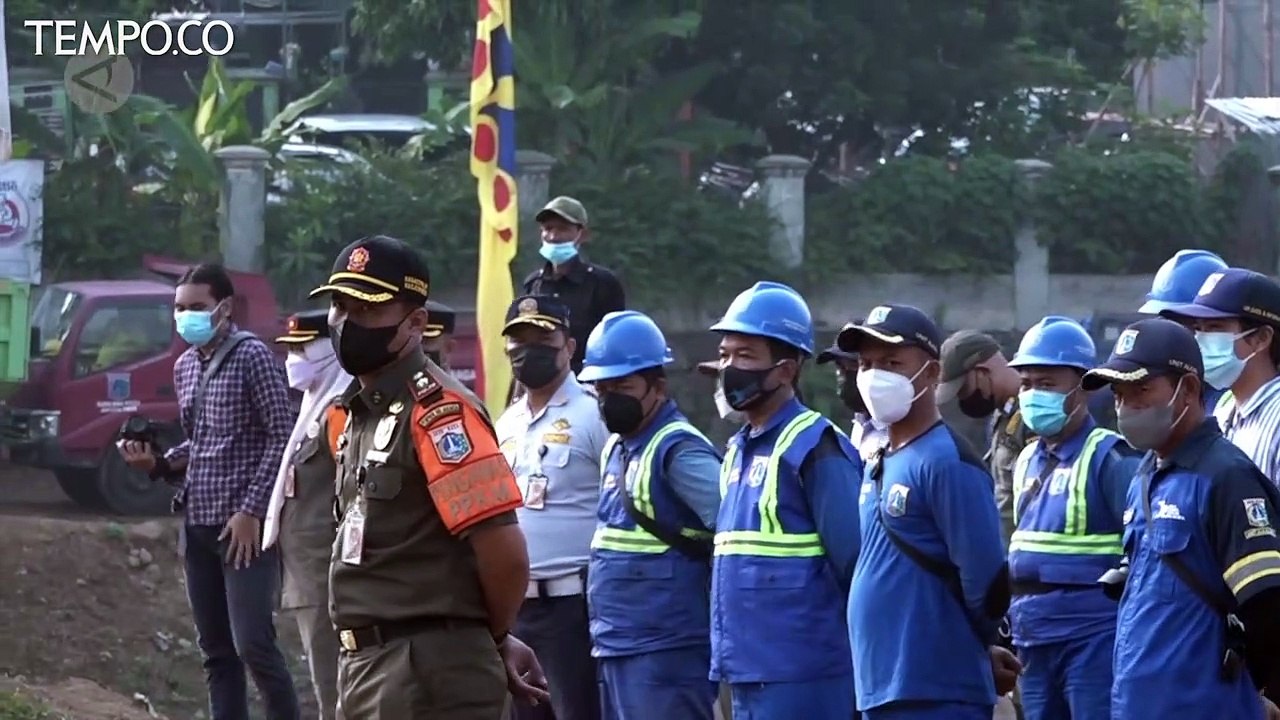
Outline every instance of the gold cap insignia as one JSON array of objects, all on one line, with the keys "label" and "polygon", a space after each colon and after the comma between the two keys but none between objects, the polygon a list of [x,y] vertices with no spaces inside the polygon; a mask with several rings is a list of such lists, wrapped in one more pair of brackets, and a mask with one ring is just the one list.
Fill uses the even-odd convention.
[{"label": "gold cap insignia", "polygon": [[349,257],[346,270],[359,273],[364,271],[370,258],[369,253],[365,247],[358,247],[352,251]]},{"label": "gold cap insignia", "polygon": [[532,298],[526,298],[519,303],[518,310],[521,315],[530,315],[538,313],[538,304],[536,300]]}]

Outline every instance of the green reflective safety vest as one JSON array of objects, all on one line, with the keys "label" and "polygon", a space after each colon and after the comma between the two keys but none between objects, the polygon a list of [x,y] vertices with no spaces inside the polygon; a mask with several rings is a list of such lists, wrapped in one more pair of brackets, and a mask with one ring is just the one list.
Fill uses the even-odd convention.
[{"label": "green reflective safety vest", "polygon": [[726,500],[722,507],[721,521],[727,528],[717,532],[714,539],[716,556],[737,555],[765,557],[822,557],[825,552],[799,483],[788,483],[786,490],[780,491],[780,478],[784,471],[795,477],[801,464],[828,426],[835,427],[819,413],[807,409],[790,420],[782,429],[767,457],[757,454],[746,468],[739,467],[741,438],[737,437],[730,443],[720,473],[721,497]]},{"label": "green reflective safety vest", "polygon": [[1103,428],[1095,428],[1089,432],[1079,453],[1070,465],[1057,467],[1037,494],[1038,501],[1023,508],[1026,493],[1039,480],[1028,472],[1031,461],[1043,440],[1032,443],[1022,450],[1015,465],[1014,482],[1015,488],[1014,509],[1017,526],[1010,543],[1011,567],[1021,564],[1015,556],[1020,553],[1035,553],[1051,555],[1118,556],[1122,553],[1122,522],[1112,516],[1100,484],[1090,482],[1090,473],[1100,453],[1108,452],[1121,438],[1118,434]]},{"label": "green reflective safety vest", "polygon": [[[637,461],[625,466],[620,459],[614,460],[615,451],[622,438],[616,434],[610,436],[603,450],[600,462],[602,477],[600,523],[592,538],[591,548],[631,553],[660,554],[672,549],[667,544],[637,525],[626,512],[624,493],[630,491],[635,508],[646,517],[672,527],[693,523],[692,518],[676,517],[664,517],[660,520],[655,504],[655,491],[653,485],[653,475],[657,471],[664,443],[678,441],[681,434],[691,435],[711,444],[697,428],[684,421],[672,421],[658,429],[645,444]],[[712,534],[705,530],[681,526],[680,533],[689,538],[707,540]],[[674,510],[661,514],[685,515]],[[611,477],[615,478],[612,484],[604,481]],[[675,503],[657,503],[665,507]]]}]

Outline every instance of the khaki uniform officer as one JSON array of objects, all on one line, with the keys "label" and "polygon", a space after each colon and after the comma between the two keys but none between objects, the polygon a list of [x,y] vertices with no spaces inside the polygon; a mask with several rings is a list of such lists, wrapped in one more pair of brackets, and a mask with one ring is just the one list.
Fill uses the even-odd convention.
[{"label": "khaki uniform officer", "polygon": [[[300,313],[288,318],[288,332],[275,341],[287,347],[286,372],[290,387],[303,393],[300,411],[274,485],[264,524],[264,549],[279,543],[283,574],[281,608],[294,614],[308,662],[321,720],[334,720],[337,702],[338,639],[328,614],[328,571],[336,529],[332,508],[335,461],[330,445],[320,431],[327,414],[335,411],[335,403],[352,383],[352,378],[340,367],[331,344],[325,309]],[[340,419],[331,427],[340,431],[344,420]]]},{"label": "khaki uniform officer", "polygon": [[[420,347],[427,319],[428,273],[418,255],[400,240],[377,236],[352,242],[338,257],[328,283],[312,292],[331,296],[328,320],[340,364],[357,379],[343,396],[346,420],[332,447],[338,462],[335,511],[340,521],[330,569],[330,615],[340,639],[338,718],[350,720],[499,720],[504,712],[507,682],[501,657],[514,651],[508,635],[528,584],[528,557],[514,511],[521,503],[517,486],[479,401],[424,355]],[[339,418],[329,417],[326,437]]]}]

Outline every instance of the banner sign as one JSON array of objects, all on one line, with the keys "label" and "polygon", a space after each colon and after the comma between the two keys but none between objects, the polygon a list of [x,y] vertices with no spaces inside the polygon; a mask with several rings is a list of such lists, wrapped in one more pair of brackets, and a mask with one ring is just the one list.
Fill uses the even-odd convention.
[{"label": "banner sign", "polygon": [[0,163],[0,278],[19,283],[38,285],[41,281],[41,249],[43,218],[44,164],[42,160],[23,159]]}]

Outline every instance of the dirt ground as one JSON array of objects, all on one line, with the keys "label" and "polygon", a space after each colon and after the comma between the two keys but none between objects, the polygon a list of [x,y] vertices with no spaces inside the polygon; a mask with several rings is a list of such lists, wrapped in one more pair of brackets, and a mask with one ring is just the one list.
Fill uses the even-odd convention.
[{"label": "dirt ground", "polygon": [[[0,638],[0,693],[20,677],[27,690],[17,689],[18,694],[44,700],[58,716],[76,720],[104,720],[167,717],[176,720],[196,720],[207,717],[203,673],[185,593],[177,547],[178,521],[171,519],[136,521],[98,517],[81,512],[64,496],[50,475],[0,465]],[[314,703],[293,618],[281,615],[276,622],[304,704],[304,718],[315,717]]]}]

